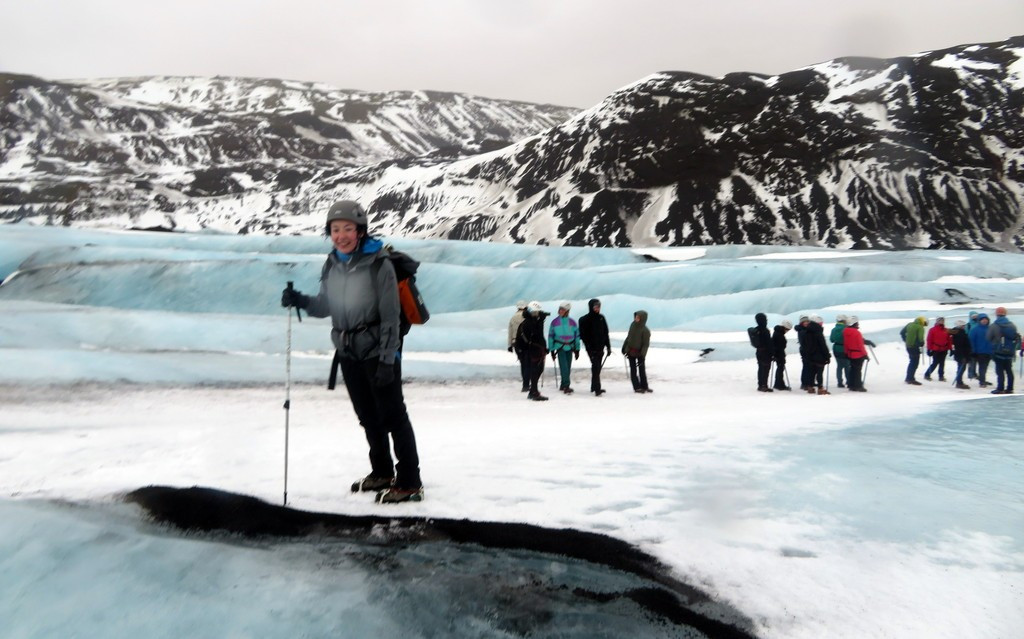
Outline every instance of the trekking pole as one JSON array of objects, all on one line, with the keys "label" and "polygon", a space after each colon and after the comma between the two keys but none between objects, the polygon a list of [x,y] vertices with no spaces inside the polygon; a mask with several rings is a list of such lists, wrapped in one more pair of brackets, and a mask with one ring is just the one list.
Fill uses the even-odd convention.
[{"label": "trekking pole", "polygon": [[[286,309],[288,318],[287,327],[286,356],[286,399],[284,404],[285,414],[284,470],[283,506],[287,506],[288,459],[289,455],[289,433],[291,370],[291,340],[292,336],[291,313],[291,309]],[[287,285],[287,291],[293,291],[293,282],[288,280]],[[299,310],[296,306],[296,312],[301,322],[301,315],[299,315]]]},{"label": "trekking pole", "polygon": [[865,358],[862,374],[860,382],[862,388],[866,382],[866,377],[868,368],[868,364],[871,362],[870,358]]},{"label": "trekking pole", "polygon": [[829,375],[830,361],[826,363],[824,374],[825,391],[828,392],[829,388]]},{"label": "trekking pole", "polygon": [[879,364],[878,359],[876,355],[872,346],[871,345],[867,345],[867,347],[871,353],[871,357],[875,360],[876,364]]},{"label": "trekking pole", "polygon": [[790,380],[788,374],[788,368],[783,369],[786,381],[786,386],[790,388],[791,390],[791,385]]}]

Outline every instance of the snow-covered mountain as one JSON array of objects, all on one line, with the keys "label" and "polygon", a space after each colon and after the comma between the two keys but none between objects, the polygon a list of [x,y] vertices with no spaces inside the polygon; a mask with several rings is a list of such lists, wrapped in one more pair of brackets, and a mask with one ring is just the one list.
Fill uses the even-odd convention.
[{"label": "snow-covered mountain", "polygon": [[[964,46],[897,59],[843,58],[777,76],[737,73],[714,78],[679,72],[657,73],[624,88],[586,112],[494,101],[470,111],[463,96],[410,93],[381,104],[316,85],[194,80],[170,87],[168,79],[59,84],[8,75],[3,88],[0,215],[7,219],[31,216],[42,210],[65,214],[67,223],[194,228],[208,226],[239,232],[315,232],[330,201],[348,196],[368,203],[376,230],[392,235],[592,246],[706,245],[731,243],[802,244],[842,247],[922,247],[1018,249],[1024,247],[1024,36],[998,43]],[[444,97],[446,108],[423,106]]]},{"label": "snow-covered mountain", "polygon": [[185,78],[171,77],[53,82],[30,76],[0,73],[0,219],[41,218],[56,223],[131,227],[145,225],[195,229],[210,226],[233,231],[299,230],[286,219],[318,208],[322,202],[332,200],[336,181],[366,166],[426,165],[500,148],[564,121],[578,109],[428,91],[372,93],[290,81],[226,78]]}]

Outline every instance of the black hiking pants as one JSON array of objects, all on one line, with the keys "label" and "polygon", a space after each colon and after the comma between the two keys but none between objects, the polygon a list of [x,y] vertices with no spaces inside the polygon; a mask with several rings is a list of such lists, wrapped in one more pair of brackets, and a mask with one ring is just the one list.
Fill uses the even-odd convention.
[{"label": "black hiking pants", "polygon": [[646,375],[645,362],[645,358],[638,356],[628,356],[630,368],[630,375],[633,388],[636,391],[646,391],[648,388],[648,383]]},{"label": "black hiking pants", "polygon": [[757,369],[757,384],[759,389],[763,388],[767,388],[770,371],[773,361],[773,353],[768,349],[758,349],[756,353]]},{"label": "black hiking pants", "polygon": [[515,353],[520,364],[523,391],[529,389],[530,385],[530,366],[526,352],[520,349],[516,348]]},{"label": "black hiking pants", "polygon": [[786,361],[784,356],[782,357],[776,357],[775,360],[776,368],[774,386],[775,389],[780,389],[789,388],[785,381]]},{"label": "black hiking pants", "polygon": [[[342,358],[340,366],[347,391],[360,424],[364,429],[369,448],[369,457],[372,475],[378,477],[395,477],[395,487],[403,489],[421,488],[418,454],[414,432],[407,412],[402,389],[400,360],[395,360],[395,378],[389,385],[379,387],[373,384],[379,360],[374,359],[360,361]],[[393,463],[391,453],[392,442],[397,465]]]},{"label": "black hiking pants", "polygon": [[851,390],[857,390],[863,388],[863,369],[866,358],[849,358],[849,370],[847,376],[847,387]]},{"label": "black hiking pants", "polygon": [[601,387],[600,374],[602,369],[605,350],[601,349],[596,350],[588,350],[587,353],[591,363],[591,385],[590,392],[602,391]]},{"label": "black hiking pants", "polygon": [[523,355],[527,363],[528,373],[529,390],[528,397],[534,397],[540,394],[538,388],[538,383],[545,367],[545,355],[542,349],[536,349],[532,352],[528,352]]}]

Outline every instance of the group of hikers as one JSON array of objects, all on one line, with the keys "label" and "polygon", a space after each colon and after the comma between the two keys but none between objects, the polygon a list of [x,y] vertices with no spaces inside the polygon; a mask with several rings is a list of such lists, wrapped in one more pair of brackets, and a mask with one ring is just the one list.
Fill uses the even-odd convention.
[{"label": "group of hikers", "polygon": [[[755,314],[756,326],[749,329],[751,341],[756,350],[757,370],[757,390],[761,392],[790,391],[786,366],[787,332],[796,330],[801,360],[800,390],[819,395],[830,394],[827,383],[827,369],[834,356],[837,387],[865,393],[864,380],[867,363],[875,344],[861,335],[858,316],[839,315],[826,339],[823,319],[817,315],[801,316],[796,328],[787,320],[782,321],[769,333],[766,314]],[[958,320],[948,328],[944,317],[937,317],[934,324],[926,333],[927,317],[917,317],[900,330],[909,358],[905,381],[908,385],[922,385],[915,377],[921,362],[922,348],[931,361],[923,376],[926,381],[946,382],[945,367],[947,357],[951,354],[957,366],[952,384],[958,389],[970,389],[964,378],[977,379],[980,389],[992,386],[986,376],[990,362],[995,365],[996,387],[992,394],[1010,394],[1014,392],[1013,362],[1016,353],[1021,350],[1021,336],[1014,324],[1009,321],[1005,307],[997,307],[994,322],[985,313],[971,312],[966,320]],[[774,382],[769,386],[772,365],[775,369]]]},{"label": "group of hikers", "polygon": [[[351,484],[352,492],[373,491],[379,504],[421,501],[424,495],[416,440],[403,395],[401,363],[402,342],[410,320],[406,307],[411,304],[409,280],[418,263],[395,251],[370,234],[367,213],[359,203],[347,199],[330,206],[323,230],[333,245],[322,267],[318,294],[306,295],[288,285],[282,293],[281,304],[287,308],[303,309],[312,317],[332,317],[331,339],[336,349],[329,388],[333,386],[336,370],[340,370],[356,417],[364,430],[369,450],[370,473]],[[521,367],[523,390],[532,401],[545,401],[537,386],[548,355],[559,364],[561,392],[571,394],[571,366],[584,348],[591,362],[591,390],[598,398],[604,393],[599,374],[611,350],[609,332],[599,299],[590,299],[587,313],[575,320],[569,317],[570,303],[562,303],[545,336],[545,313],[539,302],[519,302],[508,331],[508,350],[517,354]],[[959,321],[948,331],[941,317],[925,337],[926,318],[916,318],[902,332],[910,359],[905,382],[915,385],[922,347],[933,360],[923,378],[944,381],[946,355],[952,353],[957,365],[956,388],[967,388],[962,376],[977,380],[982,388],[990,385],[986,378],[989,362],[995,363],[997,394],[1013,393],[1013,358],[1021,337],[1000,306],[991,324],[986,313],[971,313],[969,322]],[[838,386],[864,393],[863,374],[872,342],[861,335],[857,317],[840,316],[830,334],[831,352],[824,338],[823,322],[819,316],[802,316],[796,329],[803,363],[800,388],[812,393],[828,394],[823,372],[835,354]],[[795,328],[784,320],[769,334],[766,316],[759,312],[750,336],[757,349],[758,391],[789,390],[785,365],[788,330]],[[621,349],[628,362],[634,392],[651,393],[646,374],[646,358],[650,342],[646,311],[637,310]],[[773,388],[767,385],[773,363],[776,369]]]},{"label": "group of hikers", "polygon": [[[545,335],[544,324],[549,314],[543,310],[540,303],[520,301],[516,304],[517,310],[508,323],[508,351],[515,354],[520,364],[523,390],[532,401],[547,401],[547,397],[540,393],[538,384],[545,367],[545,360],[548,355],[558,364],[560,380],[559,390],[565,394],[572,394],[574,390],[571,385],[571,369],[574,360],[578,360],[581,349],[585,349],[591,364],[591,382],[590,391],[598,397],[605,393],[600,380],[601,371],[611,351],[609,331],[605,317],[601,313],[601,301],[595,298],[588,301],[588,312],[575,320],[569,317],[571,303],[562,302]],[[650,342],[650,330],[646,327],[647,311],[637,310],[620,351],[628,360],[632,385],[635,393],[651,393],[646,374],[646,357]]]}]

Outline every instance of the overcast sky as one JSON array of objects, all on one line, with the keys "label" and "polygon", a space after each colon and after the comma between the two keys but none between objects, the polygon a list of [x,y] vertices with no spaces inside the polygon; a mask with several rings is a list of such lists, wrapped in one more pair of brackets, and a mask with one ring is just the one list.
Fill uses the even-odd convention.
[{"label": "overcast sky", "polygon": [[681,70],[717,76],[736,70],[776,74],[844,55],[896,56],[969,43],[996,41],[1024,33],[1024,0],[580,0],[170,0],[0,0],[0,71],[33,74],[52,80],[63,79],[150,75],[251,76],[323,82],[341,88],[369,90],[430,89],[580,107],[590,107],[615,90],[658,70]]}]

